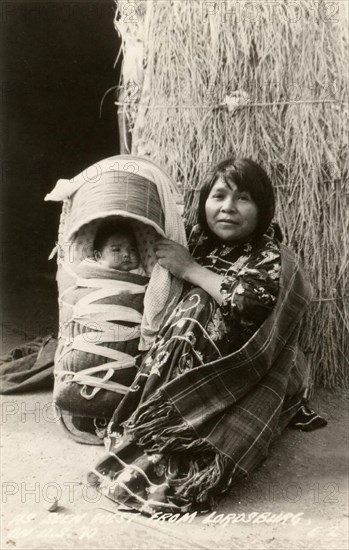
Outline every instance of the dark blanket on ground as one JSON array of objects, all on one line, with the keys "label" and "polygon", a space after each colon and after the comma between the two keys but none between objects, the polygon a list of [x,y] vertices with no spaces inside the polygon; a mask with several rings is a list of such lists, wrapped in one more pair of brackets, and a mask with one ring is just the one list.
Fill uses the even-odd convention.
[{"label": "dark blanket on ground", "polygon": [[37,338],[33,341],[13,349],[6,355],[0,358],[0,394],[9,394],[33,391],[53,388],[53,383],[54,379],[53,374],[54,355],[57,347],[57,339],[52,336],[48,336],[43,338]]}]

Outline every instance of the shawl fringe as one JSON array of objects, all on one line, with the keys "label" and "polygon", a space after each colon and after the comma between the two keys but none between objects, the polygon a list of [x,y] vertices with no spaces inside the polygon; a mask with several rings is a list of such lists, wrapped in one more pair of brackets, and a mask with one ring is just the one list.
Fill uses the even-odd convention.
[{"label": "shawl fringe", "polygon": [[212,446],[207,442],[198,438],[196,432],[188,425],[177,411],[170,401],[164,398],[160,390],[155,393],[151,400],[141,405],[124,425],[126,435],[136,442],[138,446],[148,453],[159,453],[178,452],[190,450],[194,452],[207,452],[212,451]]},{"label": "shawl fringe", "polygon": [[[189,498],[196,502],[201,503],[212,500],[215,494],[225,492],[229,487],[229,479],[234,468],[234,462],[216,449],[208,442],[198,437],[194,429],[188,426],[171,402],[165,399],[159,390],[151,400],[141,405],[124,425],[126,435],[138,445],[145,452],[151,454],[155,453],[168,454],[190,452],[192,458],[190,470],[185,479],[171,479],[171,484],[176,486],[176,496],[185,499]],[[203,455],[205,463],[203,464]]]}]

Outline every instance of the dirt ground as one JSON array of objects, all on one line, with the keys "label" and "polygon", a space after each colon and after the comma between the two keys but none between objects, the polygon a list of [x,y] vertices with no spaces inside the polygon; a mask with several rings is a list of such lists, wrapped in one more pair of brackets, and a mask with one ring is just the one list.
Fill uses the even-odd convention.
[{"label": "dirt ground", "polygon": [[[1,409],[2,431],[1,451],[2,481],[2,549],[129,549],[142,548],[151,550],[200,548],[229,550],[242,549],[313,549],[340,550],[348,548],[348,395],[341,391],[338,395],[322,389],[317,391],[311,402],[312,406],[329,421],[327,427],[308,433],[287,429],[273,445],[268,457],[247,481],[231,490],[212,514],[191,516],[180,520],[174,516],[167,521],[160,517],[149,519],[139,515],[117,510],[117,505],[86,484],[86,474],[105,451],[102,447],[79,445],[62,432],[57,412],[52,408],[50,391],[2,397]],[[32,280],[32,293],[18,291],[10,308],[5,306],[3,321],[3,352],[22,342],[24,338],[49,332],[56,322],[53,304],[55,297],[51,290],[51,282],[41,285],[40,298],[36,293],[37,281]],[[58,510],[50,512],[48,508],[57,496],[59,501]],[[37,304],[34,317],[37,323],[33,329],[33,301]],[[276,514],[272,523],[270,514]]]}]

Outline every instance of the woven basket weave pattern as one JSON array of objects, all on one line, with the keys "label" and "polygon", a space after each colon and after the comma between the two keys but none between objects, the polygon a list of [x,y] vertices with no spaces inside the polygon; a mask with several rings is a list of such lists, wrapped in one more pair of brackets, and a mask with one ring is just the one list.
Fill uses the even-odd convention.
[{"label": "woven basket weave pattern", "polygon": [[106,215],[116,210],[146,218],[160,227],[164,230],[164,217],[155,183],[135,175],[130,175],[122,181],[122,184],[116,185],[114,174],[104,174],[104,181],[102,187],[99,182],[88,182],[75,194],[69,218],[69,234],[79,228],[84,220],[88,221],[94,219],[96,212],[102,212]]}]

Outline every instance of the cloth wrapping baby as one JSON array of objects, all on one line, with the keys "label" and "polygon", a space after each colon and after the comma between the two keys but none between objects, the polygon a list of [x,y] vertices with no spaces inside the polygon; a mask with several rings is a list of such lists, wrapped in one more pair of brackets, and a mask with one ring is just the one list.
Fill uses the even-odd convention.
[{"label": "cloth wrapping baby", "polygon": [[64,305],[69,307],[72,316],[61,326],[60,343],[56,358],[54,400],[61,409],[78,416],[105,418],[110,418],[119,402],[132,382],[137,371],[136,365],[139,354],[138,348],[143,310],[144,293],[149,279],[141,265],[136,243],[131,227],[126,223],[108,221],[100,226],[94,240],[94,257],[83,260],[77,270],[77,282],[63,297]]}]

